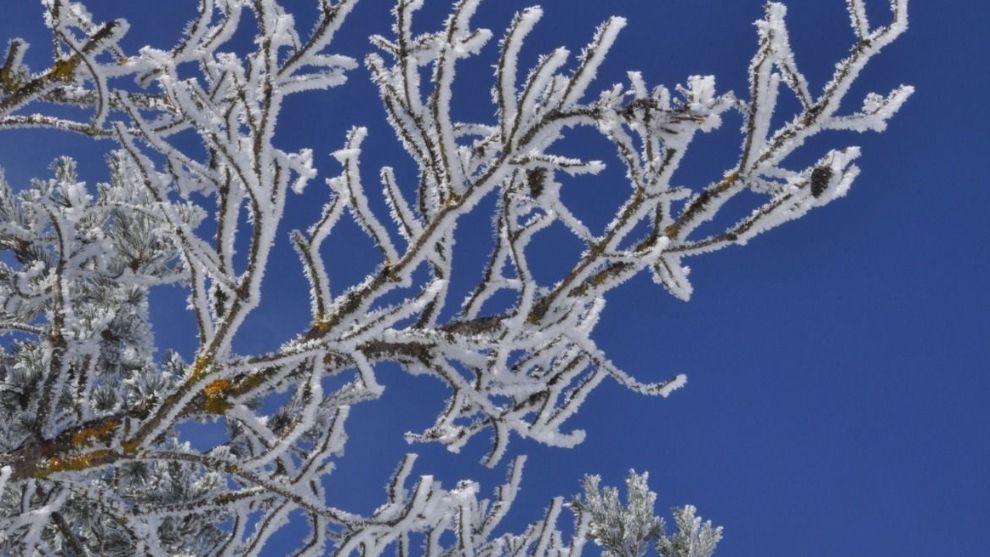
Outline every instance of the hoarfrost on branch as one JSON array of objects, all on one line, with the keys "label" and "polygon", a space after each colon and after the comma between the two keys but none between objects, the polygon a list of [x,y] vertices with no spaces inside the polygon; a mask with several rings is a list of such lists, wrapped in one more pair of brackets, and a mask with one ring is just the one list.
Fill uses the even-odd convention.
[{"label": "hoarfrost on branch", "polygon": [[[81,2],[42,0],[54,49],[51,67],[37,71],[24,65],[27,42],[12,38],[0,69],[0,129],[53,128],[115,143],[109,182],[92,189],[78,179],[72,159],[55,160],[51,177],[14,190],[0,178],[0,280],[0,328],[12,338],[0,356],[0,552],[16,554],[184,554],[253,555],[300,510],[310,524],[309,537],[297,555],[375,555],[392,545],[404,556],[420,543],[428,555],[578,555],[589,539],[615,555],[640,555],[651,542],[663,556],[710,556],[722,532],[699,519],[690,505],[674,512],[678,533],[665,535],[643,476],[629,475],[629,508],[589,476],[583,500],[553,499],[544,517],[519,534],[498,531],[520,485],[524,457],[507,457],[513,436],[571,448],[585,437],[567,423],[600,382],[611,379],[640,394],[665,397],[687,382],[682,374],[650,384],[615,366],[593,339],[609,291],[642,272],[679,299],[691,298],[688,258],[739,244],[843,196],[857,175],[857,147],[834,148],[803,169],[784,162],[811,137],[829,130],[880,131],[913,91],[909,86],[865,97],[858,113],[839,110],[851,85],[868,61],[907,28],[907,0],[891,0],[892,20],[880,26],[868,22],[863,0],[847,0],[854,44],[822,91],[811,90],[790,47],[783,3],[767,2],[745,96],[719,91],[713,76],[693,76],[671,90],[631,71],[625,84],[595,85],[595,76],[626,21],[618,16],[602,22],[578,57],[561,47],[541,55],[532,68],[519,68],[521,47],[544,13],[536,6],[518,12],[500,39],[491,96],[497,112],[489,122],[457,122],[451,112],[458,64],[492,46],[493,32],[471,23],[480,0],[459,0],[440,29],[415,35],[412,23],[423,0],[398,0],[390,34],[370,37],[375,51],[364,59],[396,136],[419,170],[415,177],[361,166],[368,131],[354,126],[333,154],[341,173],[326,180],[328,202],[313,226],[289,235],[310,286],[312,317],[309,327],[273,353],[241,354],[231,344],[263,294],[261,286],[288,201],[317,177],[311,150],[282,150],[273,139],[285,97],[340,86],[361,64],[328,49],[357,0],[318,0],[319,20],[309,33],[298,32],[293,16],[274,0],[204,0],[174,48],[124,52],[125,21],[96,22]],[[509,459],[507,482],[489,500],[470,479],[446,488],[430,476],[413,477],[414,454],[401,461],[380,507],[368,516],[327,505],[323,482],[344,450],[349,408],[382,395],[375,367],[384,360],[445,383],[451,396],[431,427],[407,434],[408,441],[441,443],[455,453],[480,432],[492,433],[489,467]],[[554,148],[568,128],[595,129],[611,143],[628,179],[628,196],[604,230],[593,230],[574,215],[561,193],[567,176],[598,173],[605,163],[566,156]],[[200,345],[191,363],[170,352],[156,361],[147,298],[150,289],[167,283],[187,287]],[[739,160],[716,182],[688,187],[674,182],[679,163],[699,133],[712,133],[733,110],[744,118]],[[449,295],[459,220],[492,196],[494,247],[479,282],[463,301]],[[322,247],[346,213],[381,250],[378,268],[348,289],[331,283]],[[564,225],[585,247],[561,281],[542,284],[531,271],[531,240],[553,224]],[[224,415],[230,439],[206,454],[178,441],[177,425]],[[695,233],[732,198],[749,190],[764,199],[747,217],[708,236]],[[235,55],[225,50],[238,28],[254,25],[254,51]],[[801,109],[775,128],[778,95],[793,94]],[[275,414],[263,414],[258,403],[277,390],[291,395]],[[197,134],[208,155],[204,158],[176,139],[184,132]],[[247,264],[238,266],[233,253],[238,235],[247,235]],[[556,525],[566,507],[575,519],[568,537]],[[377,214],[370,196],[385,196],[389,219]],[[329,387],[329,377],[344,377],[343,386]]]}]

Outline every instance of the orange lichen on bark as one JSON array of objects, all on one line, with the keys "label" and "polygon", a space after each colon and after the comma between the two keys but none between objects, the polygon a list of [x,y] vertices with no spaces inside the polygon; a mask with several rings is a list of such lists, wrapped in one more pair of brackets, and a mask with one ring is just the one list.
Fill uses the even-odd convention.
[{"label": "orange lichen on bark", "polygon": [[121,443],[121,447],[123,448],[125,454],[135,454],[140,443],[137,439],[131,439]]},{"label": "orange lichen on bark", "polygon": [[262,383],[264,376],[260,373],[256,373],[242,378],[236,381],[224,378],[220,378],[210,382],[203,388],[204,402],[204,409],[211,413],[218,414],[222,414],[230,407],[230,403],[226,399],[231,393],[240,392],[250,389]]},{"label": "orange lichen on bark", "polygon": [[64,457],[50,457],[45,460],[43,465],[36,470],[34,475],[38,478],[45,478],[54,473],[72,471],[81,471],[103,463],[110,462],[116,454],[112,451],[107,449],[101,449],[72,456]]},{"label": "orange lichen on bark", "polygon": [[188,382],[195,383],[199,381],[205,376],[210,363],[210,359],[200,355],[194,362],[188,377]]},{"label": "orange lichen on bark", "polygon": [[223,414],[230,408],[230,404],[226,399],[219,397],[215,398],[207,398],[204,403],[204,410],[212,414]]},{"label": "orange lichen on bark", "polygon": [[94,440],[107,441],[108,439],[120,424],[119,420],[111,419],[97,426],[84,428],[74,433],[71,438],[71,445],[78,447],[88,446],[92,444]]},{"label": "orange lichen on bark", "polygon": [[61,81],[72,81],[74,77],[75,71],[79,64],[79,58],[71,58],[56,61],[50,71],[50,75],[54,78]]},{"label": "orange lichen on bark", "polygon": [[225,378],[221,378],[213,381],[206,385],[203,390],[204,395],[208,398],[215,398],[223,396],[230,390],[233,385],[232,381]]},{"label": "orange lichen on bark", "polygon": [[203,393],[205,398],[204,409],[209,412],[215,414],[222,414],[230,407],[229,403],[225,400],[227,394],[231,389],[234,383],[230,380],[225,378],[221,378],[213,381],[206,385],[203,389]]},{"label": "orange lichen on bark", "polygon": [[235,387],[239,390],[243,390],[250,389],[259,385],[264,381],[264,375],[260,373],[256,373],[243,378],[239,381]]}]

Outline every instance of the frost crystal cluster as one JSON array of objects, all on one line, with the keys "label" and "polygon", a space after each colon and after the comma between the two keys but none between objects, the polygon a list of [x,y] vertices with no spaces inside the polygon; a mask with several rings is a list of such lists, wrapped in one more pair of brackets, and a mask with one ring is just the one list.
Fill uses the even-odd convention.
[{"label": "frost crystal cluster", "polygon": [[656,493],[649,490],[647,483],[648,473],[638,475],[630,471],[626,481],[627,491],[627,504],[623,507],[616,488],[599,489],[600,477],[587,475],[584,482],[585,498],[573,501],[573,509],[590,514],[587,536],[603,548],[605,557],[639,557],[646,554],[647,547],[653,543],[662,557],[711,557],[722,535],[722,527],[713,527],[710,521],[702,523],[701,518],[695,516],[696,509],[689,505],[673,511],[678,532],[671,537],[666,534],[664,520],[653,515]]},{"label": "frost crystal cluster", "polygon": [[[544,53],[531,68],[519,68],[521,46],[544,14],[538,6],[519,11],[494,46],[492,32],[471,23],[480,0],[458,0],[441,28],[417,34],[412,24],[424,0],[397,0],[390,34],[373,36],[364,64],[328,49],[358,0],[317,0],[319,19],[309,33],[299,32],[292,14],[274,0],[204,0],[174,48],[128,52],[120,45],[128,23],[96,21],[79,1],[42,0],[55,51],[47,69],[25,66],[26,41],[11,39],[0,67],[0,129],[50,128],[115,144],[107,184],[83,184],[70,158],[54,161],[51,177],[11,187],[0,177],[0,328],[6,335],[0,359],[0,553],[14,555],[256,555],[294,512],[305,515],[310,531],[296,554],[578,555],[590,540],[612,555],[641,555],[650,546],[666,557],[708,557],[722,534],[687,507],[674,511],[677,533],[666,535],[643,476],[629,476],[627,507],[590,477],[583,497],[570,506],[555,498],[542,519],[518,534],[499,527],[520,486],[524,457],[508,455],[514,436],[570,448],[585,437],[567,423],[598,384],[611,379],[639,394],[666,397],[686,383],[682,374],[650,384],[616,367],[593,339],[609,291],[641,272],[683,301],[692,294],[687,259],[740,243],[844,195],[857,174],[855,146],[821,153],[811,166],[794,168],[784,162],[811,137],[829,130],[881,130],[911,93],[910,86],[866,97],[858,111],[845,112],[843,101],[864,64],[907,28],[906,0],[892,0],[890,22],[871,26],[862,0],[847,0],[855,44],[822,91],[811,90],[790,49],[783,4],[768,2],[743,97],[719,90],[712,76],[692,76],[675,88],[649,84],[646,76],[631,71],[625,84],[597,85],[594,78],[626,21],[618,16],[602,23],[577,57],[563,47]],[[231,344],[258,303],[287,203],[317,177],[311,150],[287,151],[274,140],[284,99],[293,94],[341,86],[348,73],[369,71],[395,134],[419,172],[362,167],[362,150],[372,141],[365,127],[352,127],[334,157],[341,171],[325,180],[327,202],[318,221],[289,235],[311,289],[310,325],[272,353],[238,353]],[[378,510],[366,515],[327,505],[325,482],[346,445],[349,409],[382,395],[375,367],[386,360],[445,384],[450,397],[430,428],[407,434],[408,441],[439,443],[456,452],[478,434],[492,435],[487,466],[509,461],[507,482],[486,499],[470,479],[451,487],[413,471],[414,454],[401,462]],[[629,196],[602,230],[583,224],[561,196],[568,176],[599,173],[604,163],[562,155],[555,148],[568,129],[596,130],[615,147],[614,162],[625,167]],[[712,184],[677,184],[677,169],[696,135],[716,131],[729,111],[743,116],[739,161]],[[200,343],[191,362],[155,342],[149,317],[148,292],[162,284],[186,287]],[[350,287],[331,284],[328,274],[323,245],[342,218],[353,218],[380,250],[380,265]],[[490,206],[494,248],[471,294],[459,301],[448,293],[460,220]],[[491,93],[495,115],[487,121],[456,121],[451,112],[459,63],[486,49],[498,49]],[[542,284],[531,271],[531,241],[552,226],[562,226],[585,247],[561,280]],[[224,417],[228,440],[205,454],[178,440],[179,425]],[[763,199],[749,216],[707,236],[694,232],[744,191]],[[794,95],[799,110],[782,118],[776,106],[779,94]],[[235,34],[251,27],[255,37],[250,52],[237,52]],[[383,196],[391,214],[379,214],[374,196]],[[557,526],[565,509],[573,515],[573,526]]]}]

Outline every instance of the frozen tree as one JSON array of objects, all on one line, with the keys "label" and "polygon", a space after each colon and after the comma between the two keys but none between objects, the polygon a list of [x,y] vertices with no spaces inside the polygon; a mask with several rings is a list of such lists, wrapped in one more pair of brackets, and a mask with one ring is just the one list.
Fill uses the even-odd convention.
[{"label": "frozen tree", "polygon": [[[712,76],[692,76],[675,88],[648,85],[647,77],[631,71],[625,84],[595,85],[595,76],[626,21],[617,16],[602,23],[578,57],[561,47],[546,53],[529,69],[519,67],[520,49],[543,15],[539,6],[519,10],[499,41],[491,95],[496,111],[490,121],[455,122],[451,109],[459,63],[488,47],[494,33],[471,23],[480,0],[458,0],[441,28],[417,34],[412,23],[423,0],[398,0],[390,33],[371,37],[373,52],[364,59],[395,134],[419,171],[416,175],[361,167],[367,129],[352,127],[334,156],[341,172],[325,180],[328,201],[313,226],[290,233],[310,288],[312,323],[273,353],[237,353],[231,343],[264,294],[261,285],[288,201],[316,178],[311,150],[286,151],[273,140],[283,102],[290,94],[339,87],[360,62],[328,49],[357,0],[318,0],[319,19],[309,33],[298,31],[293,16],[275,0],[204,0],[174,48],[124,51],[125,21],[97,22],[79,1],[42,0],[54,51],[49,68],[26,67],[26,41],[11,39],[0,67],[0,129],[51,128],[113,143],[108,182],[91,187],[81,181],[70,158],[54,161],[51,177],[13,188],[0,179],[0,327],[6,335],[0,365],[0,553],[91,555],[255,555],[297,510],[309,520],[309,535],[298,555],[376,555],[390,547],[401,555],[578,555],[590,539],[613,555],[641,555],[650,545],[666,557],[707,557],[722,534],[689,506],[675,511],[676,534],[666,535],[644,476],[629,475],[627,507],[592,477],[572,506],[553,499],[543,518],[519,534],[498,528],[520,486],[524,457],[508,455],[513,436],[566,449],[585,437],[567,423],[601,381],[612,380],[639,394],[666,397],[686,383],[683,374],[649,384],[616,367],[596,344],[593,332],[610,290],[643,272],[675,297],[689,299],[688,259],[741,243],[843,196],[858,173],[856,147],[832,149],[804,168],[785,163],[810,137],[829,130],[880,131],[913,90],[867,95],[858,112],[844,109],[849,88],[867,62],[907,28],[907,0],[891,0],[891,20],[871,25],[862,0],[847,0],[854,45],[821,91],[810,88],[789,45],[783,4],[767,2],[744,95],[719,90]],[[486,499],[472,480],[445,487],[428,475],[413,476],[414,454],[401,461],[380,506],[368,516],[327,505],[323,483],[344,451],[349,409],[382,394],[375,367],[386,361],[445,383],[450,396],[431,428],[406,434],[409,442],[440,443],[455,452],[483,431],[492,436],[487,466],[508,460],[508,480]],[[628,179],[628,196],[607,226],[595,230],[578,219],[560,194],[567,176],[598,173],[604,163],[561,155],[555,147],[568,128],[594,129],[611,143]],[[691,186],[676,182],[678,166],[697,135],[718,129],[729,111],[743,116],[739,160],[714,183]],[[448,293],[459,221],[492,197],[493,250],[470,296],[456,301]],[[156,343],[149,318],[148,291],[165,283],[186,287],[200,345],[189,363]],[[330,281],[322,245],[345,215],[355,220],[381,252],[379,266],[355,285],[338,286]],[[531,271],[531,240],[552,225],[565,227],[585,247],[561,281],[542,284]],[[228,440],[205,454],[178,440],[178,426],[223,416]],[[750,215],[707,236],[695,232],[744,191],[763,199]],[[238,53],[231,40],[244,27],[254,27],[253,51]],[[777,111],[779,94],[794,95],[796,114]],[[384,196],[390,215],[379,214],[370,196]],[[573,514],[573,527],[557,526],[565,508]],[[263,401],[284,400],[281,409],[264,411]],[[246,264],[233,255],[242,238]],[[198,136],[201,146],[190,146],[182,134]]]}]

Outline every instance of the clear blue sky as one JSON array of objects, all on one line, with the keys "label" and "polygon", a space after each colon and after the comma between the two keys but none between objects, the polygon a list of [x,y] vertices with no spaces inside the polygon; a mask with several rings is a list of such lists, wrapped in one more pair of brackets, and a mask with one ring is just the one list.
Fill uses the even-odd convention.
[{"label": "clear blue sky", "polygon": [[[985,531],[990,519],[990,254],[988,250],[990,119],[987,108],[990,3],[913,1],[910,31],[867,68],[852,97],[910,82],[918,90],[884,135],[835,134],[814,142],[803,151],[810,161],[830,147],[861,144],[863,172],[848,197],[750,243],[692,261],[695,297],[684,305],[641,277],[614,293],[596,336],[614,361],[640,378],[655,380],[680,372],[689,374],[689,386],[664,401],[638,397],[608,383],[595,393],[573,424],[588,431],[588,441],[574,450],[549,449],[515,439],[510,449],[530,455],[522,491],[511,520],[517,527],[537,517],[552,496],[576,494],[581,473],[600,473],[607,484],[620,484],[627,469],[648,470],[663,514],[669,506],[691,503],[727,529],[719,556],[985,555]],[[746,91],[746,65],[756,42],[752,21],[760,17],[763,0],[546,0],[544,18],[523,53],[526,60],[560,43],[579,51],[598,23],[613,13],[630,18],[598,82],[600,88],[621,79],[626,70],[641,69],[648,82],[672,85],[692,74],[716,74],[720,90]],[[367,513],[382,501],[384,483],[403,452],[402,431],[424,427],[439,408],[444,395],[436,383],[384,367],[385,398],[356,408],[348,427],[352,442],[330,484],[331,500]],[[346,87],[296,98],[286,109],[278,137],[284,147],[313,146],[323,175],[338,171],[326,153],[339,146],[350,124],[370,126],[363,169],[370,180],[382,163],[412,171],[383,117],[365,70],[357,70]],[[842,0],[794,0],[789,3],[792,40],[800,64],[815,87],[821,86],[852,41]],[[270,350],[305,324],[308,306],[298,265],[283,236],[263,305],[235,346],[242,351]],[[0,134],[0,161],[14,186],[45,173],[50,158],[62,152],[77,155],[84,176],[96,182],[106,176],[99,151],[85,139],[37,131]],[[167,46],[194,9],[194,1],[94,0],[90,9],[101,18],[126,17],[133,25],[125,44]],[[739,121],[731,118],[717,135],[699,139],[677,183],[700,185],[718,176],[735,161]],[[477,441],[458,456],[425,445],[416,472],[436,474],[447,486],[462,477],[479,478],[489,493],[505,470],[488,471],[477,463],[487,446]],[[362,0],[333,49],[359,58],[368,51],[367,34],[388,31],[387,0]],[[193,330],[178,289],[157,293],[155,316],[160,345],[193,351]],[[487,46],[486,56],[464,67],[455,114],[473,118],[494,114],[487,92],[495,45]],[[23,34],[34,44],[34,67],[48,63],[39,6],[29,1],[7,1],[0,21],[0,39]],[[571,187],[591,225],[611,216],[595,209],[614,205],[625,190],[616,162],[610,175],[576,180]],[[337,284],[355,280],[373,265],[373,254],[355,233],[330,241]],[[306,226],[314,218],[326,190],[312,185],[304,198],[293,197],[286,229]],[[501,33],[520,1],[487,0],[475,21]],[[465,223],[460,262],[482,261],[487,220]],[[612,152],[591,134],[575,134],[565,148],[607,159]],[[429,25],[437,25],[447,1],[427,0]],[[551,276],[560,247],[547,240],[545,270]],[[886,1],[872,0],[875,23],[884,19]],[[311,15],[313,1],[287,1]],[[291,545],[292,531],[278,539]]]}]

